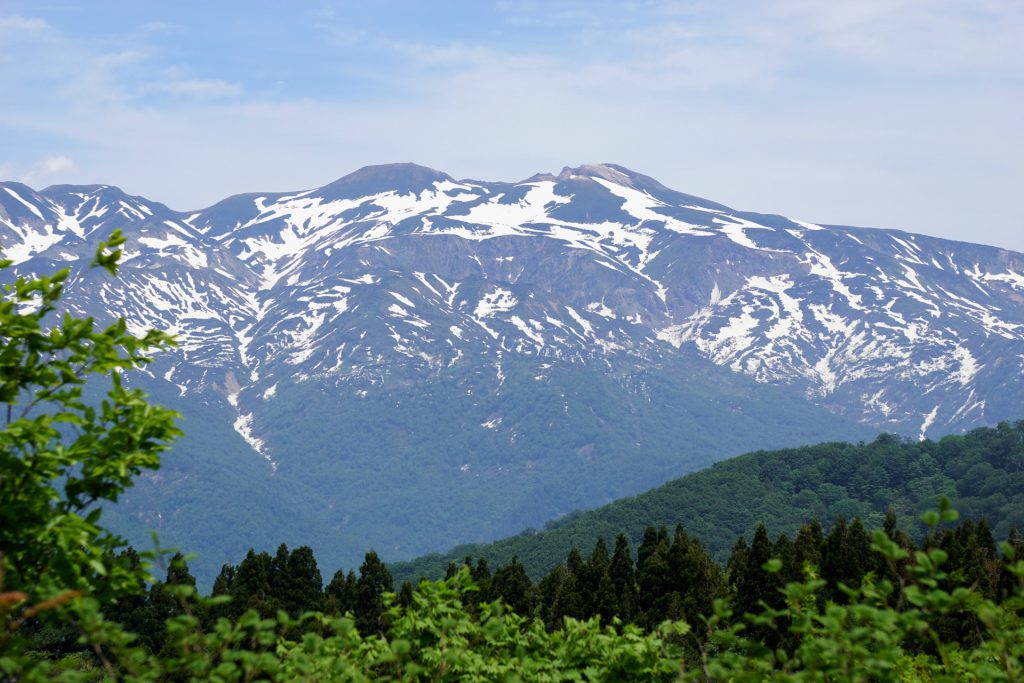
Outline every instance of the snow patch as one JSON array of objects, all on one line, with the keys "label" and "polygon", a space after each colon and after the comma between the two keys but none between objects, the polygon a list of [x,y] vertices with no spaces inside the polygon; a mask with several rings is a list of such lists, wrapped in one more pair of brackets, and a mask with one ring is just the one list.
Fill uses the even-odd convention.
[{"label": "snow patch", "polygon": [[937,416],[940,407],[937,405],[925,416],[919,431],[919,440],[924,440],[928,429],[934,422]]},{"label": "snow patch", "polygon": [[486,294],[477,304],[474,310],[474,316],[478,318],[491,317],[498,313],[511,311],[515,307],[518,302],[514,295],[510,291],[499,287],[493,291]]}]

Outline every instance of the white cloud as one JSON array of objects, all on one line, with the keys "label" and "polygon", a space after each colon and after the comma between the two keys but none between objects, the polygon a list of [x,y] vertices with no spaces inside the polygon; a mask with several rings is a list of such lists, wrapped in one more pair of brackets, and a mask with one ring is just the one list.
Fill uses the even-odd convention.
[{"label": "white cloud", "polygon": [[495,57],[494,50],[476,45],[469,45],[458,42],[434,45],[421,43],[411,43],[396,41],[385,41],[383,45],[408,58],[418,67],[425,68],[440,66],[454,66],[479,64]]},{"label": "white cloud", "polygon": [[[47,155],[39,160],[25,173],[21,175],[20,181],[28,185],[36,185],[56,179],[66,179],[68,175],[78,170],[77,165],[72,158],[64,154]],[[15,175],[13,168],[9,167],[11,175]]]},{"label": "white cloud", "polygon": [[65,155],[56,155],[47,157],[41,160],[38,165],[39,169],[42,173],[50,175],[72,170],[76,169],[76,164],[71,158]]},{"label": "white cloud", "polygon": [[44,19],[33,17],[25,17],[18,15],[9,15],[7,16],[0,16],[0,33],[8,31],[31,32],[37,32],[49,29],[49,25]]},{"label": "white cloud", "polygon": [[142,30],[153,33],[164,33],[172,31],[176,29],[175,25],[168,22],[160,21],[149,21],[142,24]]},{"label": "white cloud", "polygon": [[181,97],[189,97],[197,99],[214,99],[239,96],[244,92],[244,88],[239,84],[217,79],[176,79],[161,83],[152,84],[148,89],[158,92],[162,92]]}]

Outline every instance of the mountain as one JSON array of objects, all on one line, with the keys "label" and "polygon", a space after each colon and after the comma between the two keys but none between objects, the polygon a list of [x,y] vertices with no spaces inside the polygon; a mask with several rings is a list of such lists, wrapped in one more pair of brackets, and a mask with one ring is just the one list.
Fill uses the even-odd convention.
[{"label": "mountain", "polygon": [[[123,314],[134,330],[156,327],[177,333],[181,347],[149,366],[144,388],[185,415],[186,440],[111,514],[117,527],[137,540],[154,526],[166,541],[200,550],[200,574],[256,545],[309,543],[327,562],[352,564],[371,546],[389,558],[411,557],[459,542],[497,538],[567,513],[639,492],[711,462],[752,449],[867,437],[881,429],[917,437],[947,433],[1016,417],[1024,391],[1024,255],[895,231],[821,225],[741,211],[669,189],[653,179],[615,165],[580,166],[510,184],[458,179],[412,163],[367,167],[312,191],[237,195],[201,211],[181,212],[108,186],[54,186],[38,191],[16,183],[0,183],[0,245],[15,264],[3,277],[72,268],[67,308],[105,321]],[[129,239],[118,279],[86,268],[97,243],[119,226]]]},{"label": "mountain", "polygon": [[940,496],[949,496],[962,516],[975,520],[988,519],[997,538],[1005,538],[1011,528],[1024,529],[1024,420],[934,440],[912,441],[885,434],[866,444],[830,443],[769,452],[760,451],[732,458],[667,483],[655,489],[549,523],[542,531],[530,531],[489,544],[466,545],[390,566],[396,581],[442,578],[450,562],[461,564],[465,557],[485,557],[491,567],[507,564],[516,556],[535,580],[548,572],[574,548],[587,553],[601,537],[611,545],[618,534],[625,533],[636,548],[648,526],[673,528],[680,524],[724,564],[737,538],[750,535],[762,522],[773,536],[784,533],[792,537],[801,525],[817,519],[827,528],[841,518],[861,517],[868,527],[882,527],[886,513],[893,509],[901,526],[912,530],[920,513],[936,509]]}]

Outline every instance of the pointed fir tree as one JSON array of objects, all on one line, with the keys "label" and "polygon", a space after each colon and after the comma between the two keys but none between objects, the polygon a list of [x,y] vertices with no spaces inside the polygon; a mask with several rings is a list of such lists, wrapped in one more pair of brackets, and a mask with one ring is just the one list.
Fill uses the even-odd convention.
[{"label": "pointed fir tree", "polygon": [[280,543],[271,562],[271,569],[270,569],[272,576],[283,575],[286,571],[288,559],[290,554],[287,545],[284,543]]},{"label": "pointed fir tree", "polygon": [[746,540],[744,536],[740,536],[733,545],[731,551],[726,567],[726,572],[728,584],[731,591],[735,594],[746,570],[747,560],[749,553],[749,548]]},{"label": "pointed fir tree", "polygon": [[346,574],[344,570],[338,570],[333,576],[325,589],[325,611],[332,615],[342,615],[348,613],[354,613],[357,589],[357,579],[355,573],[352,569]]},{"label": "pointed fir tree", "polygon": [[645,560],[642,566],[638,566],[637,575],[639,617],[637,622],[651,629],[665,619],[672,590],[672,574],[668,561],[670,547],[665,536],[659,532],[654,549],[648,548],[645,554]]},{"label": "pointed fir tree", "polygon": [[777,538],[773,544],[772,556],[782,561],[782,567],[781,574],[784,583],[790,580],[790,576],[799,576],[799,570],[797,566],[797,562],[794,544],[789,538],[787,534],[781,533]]},{"label": "pointed fir tree", "polygon": [[567,617],[578,619],[584,618],[584,601],[579,589],[578,576],[567,567],[562,568],[557,577],[553,599],[546,619],[549,629],[557,629],[561,627]]},{"label": "pointed fir tree", "polygon": [[691,623],[697,623],[700,617],[710,617],[714,611],[713,606],[716,599],[726,597],[728,592],[724,573],[705,548],[696,538],[688,537],[685,542],[685,553],[682,558],[679,577],[676,584],[680,597],[681,616]]},{"label": "pointed fir tree", "polygon": [[524,567],[519,561],[517,556],[513,556],[510,564],[499,568],[494,574],[491,581],[491,587],[492,599],[500,599],[510,608],[518,614],[526,616],[532,612],[533,605],[532,590],[532,582],[526,572]]},{"label": "pointed fir tree", "polygon": [[149,599],[150,625],[141,636],[143,640],[153,652],[158,653],[163,650],[167,634],[167,621],[172,618],[190,612],[197,615],[197,604],[194,596],[185,598],[175,587],[189,587],[194,589],[196,581],[189,570],[186,560],[179,552],[170,559],[164,581],[155,582],[150,590]]},{"label": "pointed fir tree", "polygon": [[613,619],[618,616],[620,610],[614,585],[607,567],[601,575],[592,599],[592,615],[600,618],[603,625],[611,624]]},{"label": "pointed fir tree", "polygon": [[615,548],[609,566],[609,573],[615,592],[618,616],[623,622],[630,623],[635,619],[637,602],[634,565],[628,539],[625,535],[620,533],[616,539]]},{"label": "pointed fir tree", "polygon": [[472,577],[478,588],[478,594],[477,603],[488,602],[492,601],[491,592],[491,573],[486,558],[480,556],[472,572]]},{"label": "pointed fir tree", "polygon": [[778,574],[767,571],[764,566],[772,559],[772,545],[764,525],[759,523],[744,562],[744,567],[736,589],[734,608],[738,614],[755,613],[762,611],[759,606],[762,601],[774,608],[780,607],[783,601],[781,592],[782,580]]},{"label": "pointed fir tree", "polygon": [[548,631],[554,631],[560,624],[560,616],[555,608],[556,599],[565,577],[568,573],[564,564],[560,562],[537,583],[534,590],[538,612]]},{"label": "pointed fir tree", "polygon": [[874,554],[874,572],[878,579],[888,581],[894,588],[886,600],[887,604],[894,607],[899,603],[902,587],[910,582],[910,571],[915,545],[910,537],[899,528],[897,515],[893,509],[889,507],[884,520],[882,530],[889,539],[907,552],[907,557],[897,560],[892,560],[879,553]]},{"label": "pointed fir tree", "polygon": [[393,586],[392,578],[390,573],[375,551],[370,551],[365,554],[364,561],[360,568],[359,578],[357,582],[354,609],[357,628],[361,634],[368,635],[383,632],[383,625],[381,619],[384,609],[383,596],[384,592],[392,592]]},{"label": "pointed fir tree", "polygon": [[211,595],[215,597],[224,596],[231,598],[229,602],[211,605],[206,614],[205,627],[209,630],[218,619],[223,618],[234,620],[243,611],[238,600],[233,597],[235,593],[234,584],[236,573],[236,567],[230,564],[223,564],[213,584]]},{"label": "pointed fir tree", "polygon": [[652,526],[647,526],[644,531],[641,542],[638,548],[637,553],[636,569],[638,573],[642,569],[648,558],[652,554],[656,551],[660,542],[664,540],[667,541],[667,532],[664,526],[658,529]]},{"label": "pointed fir tree", "polygon": [[407,580],[403,582],[397,597],[397,604],[403,608],[407,608],[411,606],[413,602],[413,598],[414,590],[411,582]]},{"label": "pointed fir tree", "polygon": [[275,615],[278,607],[271,585],[271,577],[272,559],[267,552],[257,553],[250,548],[246,556],[237,568],[232,586],[232,595],[238,615],[249,609],[255,609],[262,617],[270,617]]},{"label": "pointed fir tree", "polygon": [[[784,606],[784,597],[782,593],[783,578],[779,573],[771,572],[766,568],[772,558],[773,547],[764,524],[759,524],[755,531],[750,547],[746,554],[743,570],[736,587],[733,604],[735,614],[756,614],[762,611],[762,602],[774,610]],[[747,632],[748,636],[772,648],[778,647],[785,632],[785,626],[778,631],[773,628],[752,625]]]},{"label": "pointed fir tree", "polygon": [[980,582],[984,587],[986,597],[994,598],[998,589],[1000,565],[997,546],[987,519],[982,516],[976,527],[976,535],[979,560],[983,574]]},{"label": "pointed fir tree", "polygon": [[280,598],[281,607],[293,617],[297,617],[306,612],[323,611],[324,599],[322,577],[312,550],[309,546],[301,546],[290,552],[288,556],[283,576],[279,580],[281,593]]},{"label": "pointed fir tree", "polygon": [[812,523],[802,525],[798,532],[793,545],[793,557],[792,568],[786,577],[787,581],[794,582],[801,582],[806,580],[808,571],[820,572],[822,558],[823,534],[820,524],[816,518]]}]

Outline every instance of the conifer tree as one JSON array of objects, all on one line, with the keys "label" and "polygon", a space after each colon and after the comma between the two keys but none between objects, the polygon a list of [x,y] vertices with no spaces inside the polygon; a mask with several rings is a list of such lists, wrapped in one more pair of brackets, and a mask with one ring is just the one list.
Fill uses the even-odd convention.
[{"label": "conifer tree", "polygon": [[991,598],[995,598],[999,582],[1000,564],[997,546],[987,519],[982,517],[976,527],[976,544],[978,549],[980,568],[983,574],[979,579],[979,583],[984,586],[985,596]]},{"label": "conifer tree", "polygon": [[267,552],[257,553],[251,548],[238,567],[232,585],[232,595],[236,613],[240,614],[248,609],[255,609],[261,616],[268,617],[275,615],[278,608],[278,604],[274,596],[271,584],[271,575],[273,560]]},{"label": "conifer tree", "polygon": [[478,588],[478,602],[488,602],[492,600],[491,593],[491,573],[487,562],[484,557],[480,557],[472,571],[472,577]]},{"label": "conifer tree", "polygon": [[169,585],[196,587],[196,579],[191,573],[185,558],[180,552],[176,552],[172,557],[168,564],[166,580],[165,583]]},{"label": "conifer tree", "polygon": [[584,601],[579,589],[578,575],[565,566],[560,566],[556,568],[553,589],[553,598],[549,606],[546,616],[546,622],[549,629],[557,629],[562,625],[566,617],[581,619],[585,617],[584,610]]},{"label": "conifer tree", "polygon": [[567,573],[564,563],[559,563],[539,581],[534,591],[540,616],[549,631],[553,631],[559,624],[560,617],[554,608],[558,594]]},{"label": "conifer tree", "polygon": [[794,542],[790,540],[787,534],[781,533],[777,538],[773,545],[772,556],[782,561],[782,576],[784,582],[789,581],[791,577],[799,577],[799,570],[797,566],[797,562]]},{"label": "conifer tree", "polygon": [[139,634],[152,652],[159,652],[163,649],[167,633],[166,621],[172,617],[183,614],[187,610],[194,613],[199,609],[194,599],[186,599],[172,591],[174,586],[188,586],[194,588],[196,581],[190,572],[184,557],[179,553],[175,553],[168,565],[165,581],[154,583],[150,590],[148,600],[149,626]]},{"label": "conifer tree", "polygon": [[629,623],[635,619],[637,602],[634,565],[627,537],[620,533],[616,539],[616,543],[609,567],[609,573],[615,592],[618,616],[625,622]]},{"label": "conifer tree", "polygon": [[[767,530],[763,524],[759,524],[755,531],[749,550],[746,555],[743,569],[737,585],[734,600],[734,612],[738,614],[756,613],[761,611],[762,602],[773,608],[780,608],[785,602],[782,594],[783,580],[779,573],[770,572],[766,567],[772,558],[772,544],[768,537]],[[779,645],[779,634],[773,629],[752,627],[749,633],[755,640],[759,640],[773,648]]]},{"label": "conifer tree", "polygon": [[666,618],[672,590],[672,574],[668,561],[670,547],[664,535],[660,531],[656,537],[656,545],[645,552],[645,560],[642,566],[638,566],[637,575],[639,623],[651,628]]},{"label": "conifer tree", "polygon": [[513,556],[510,564],[499,568],[492,577],[491,586],[492,599],[502,599],[515,613],[523,615],[529,615],[533,609],[532,583],[523,566],[519,561],[517,556]]},{"label": "conifer tree", "polygon": [[820,571],[822,560],[823,534],[820,524],[816,518],[812,523],[802,525],[794,542],[793,552],[792,569],[787,573],[786,580],[792,582],[797,582],[805,580],[807,570],[811,568]]},{"label": "conifer tree", "polygon": [[581,555],[577,548],[574,545],[567,556],[566,565],[567,570],[578,577],[582,574],[584,563]]},{"label": "conifer tree", "polygon": [[692,623],[696,623],[699,616],[710,616],[713,612],[713,605],[715,600],[727,594],[725,577],[720,567],[696,538],[683,536],[681,540],[686,551],[682,554],[676,581],[676,589],[680,596],[679,613],[681,618],[685,618]]},{"label": "conifer tree", "polygon": [[[898,528],[898,521],[894,510],[890,508],[886,514],[883,526],[883,531],[888,538],[907,552],[907,556],[899,560],[890,560],[880,554],[876,554],[875,573],[878,578],[888,580],[895,588],[903,585],[909,581],[909,569],[913,555],[914,544],[911,538],[904,532]],[[894,590],[887,599],[888,604],[895,606],[900,598],[899,590]]]},{"label": "conifer tree", "polygon": [[619,615],[620,610],[614,585],[607,567],[601,574],[591,602],[591,611],[592,615],[600,617],[602,624],[610,624],[613,618]]},{"label": "conifer tree", "polygon": [[328,614],[340,615],[347,613],[354,613],[357,589],[357,579],[354,571],[350,569],[347,574],[342,570],[338,570],[333,576],[325,589],[325,609]]},{"label": "conifer tree", "polygon": [[[236,569],[234,565],[224,564],[214,581],[211,596],[234,596],[234,583],[236,575]],[[233,598],[230,602],[210,606],[206,616],[205,624],[208,629],[220,618],[234,619],[241,613],[239,601]]]},{"label": "conifer tree", "polygon": [[864,576],[873,567],[873,561],[870,536],[864,526],[859,516],[854,518],[849,528],[848,546],[855,571],[853,578],[853,586],[859,586]]},{"label": "conifer tree", "polygon": [[828,582],[830,598],[841,605],[847,603],[847,595],[839,588],[839,583],[852,588],[859,587],[865,574],[876,566],[870,548],[870,539],[858,516],[848,525],[844,518],[840,517],[835,524],[826,539],[822,570],[822,578]]},{"label": "conifer tree", "polygon": [[649,525],[644,531],[641,542],[638,548],[636,567],[637,572],[641,571],[649,556],[655,552],[660,541],[667,540],[667,532],[664,526],[659,529]]},{"label": "conifer tree", "polygon": [[727,562],[726,569],[727,580],[731,591],[735,594],[738,589],[739,584],[746,570],[747,560],[749,553],[749,548],[746,540],[744,536],[740,536],[734,544],[731,550],[730,556]]},{"label": "conifer tree", "polygon": [[587,566],[588,572],[594,573],[598,576],[608,569],[610,562],[609,552],[605,541],[603,537],[599,537],[596,542],[593,551],[588,559]]},{"label": "conifer tree", "polygon": [[410,581],[407,580],[403,582],[397,597],[397,604],[403,608],[407,608],[412,605],[414,589]]},{"label": "conifer tree", "polygon": [[292,551],[288,555],[283,576],[279,578],[280,593],[279,598],[282,608],[295,618],[306,612],[321,611],[324,606],[324,599],[322,577],[312,550],[309,546],[302,546]]},{"label": "conifer tree", "polygon": [[368,635],[375,632],[382,632],[381,616],[384,610],[383,597],[384,592],[392,592],[393,584],[390,572],[380,559],[375,551],[369,551],[365,555],[356,586],[356,590],[354,610],[356,619],[356,626],[360,633]]},{"label": "conifer tree", "polygon": [[276,593],[280,587],[279,582],[285,578],[287,574],[287,566],[290,553],[286,543],[280,543],[270,565],[270,577],[271,587]]},{"label": "conifer tree", "polygon": [[734,606],[736,612],[740,614],[757,612],[762,601],[772,607],[781,607],[782,597],[780,592],[782,581],[778,574],[767,571],[764,567],[772,557],[772,545],[764,525],[759,523],[744,562],[743,570],[737,585]]}]

